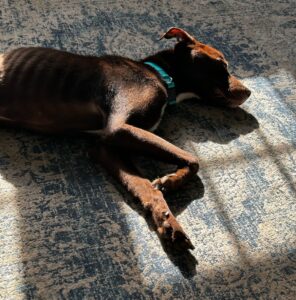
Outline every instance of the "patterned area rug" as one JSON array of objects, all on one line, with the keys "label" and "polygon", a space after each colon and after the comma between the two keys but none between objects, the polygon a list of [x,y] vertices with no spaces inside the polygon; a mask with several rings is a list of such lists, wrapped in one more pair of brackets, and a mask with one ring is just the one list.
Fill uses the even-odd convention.
[{"label": "patterned area rug", "polygon": [[[296,1],[207,0],[197,1],[178,0],[162,1],[70,1],[2,0],[0,10],[0,51],[20,46],[39,45],[88,54],[114,53],[136,58],[141,58],[160,49],[173,46],[173,41],[158,41],[159,35],[172,26],[184,28],[203,42],[212,44],[224,52],[230,63],[231,70],[243,80],[253,93],[249,100],[240,108],[231,110],[200,106],[195,100],[169,109],[157,133],[199,157],[201,166],[199,176],[183,189],[166,198],[197,248],[189,254],[180,256],[167,250],[152,230],[134,200],[100,168],[96,168],[85,154],[91,141],[84,138],[46,136],[19,130],[0,128],[0,299],[296,299],[296,209],[295,205],[296,193],[296,121],[296,78]],[[163,174],[166,167],[140,158],[141,168],[151,177]]]}]

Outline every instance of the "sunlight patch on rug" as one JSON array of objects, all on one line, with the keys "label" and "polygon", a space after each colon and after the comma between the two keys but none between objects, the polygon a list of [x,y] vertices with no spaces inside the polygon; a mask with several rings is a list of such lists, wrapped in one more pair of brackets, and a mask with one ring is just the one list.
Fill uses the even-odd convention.
[{"label": "sunlight patch on rug", "polygon": [[1,239],[0,258],[1,279],[0,282],[0,299],[22,299],[22,292],[15,290],[15,286],[21,287],[23,282],[22,265],[22,244],[19,231],[20,212],[15,201],[17,192],[17,189],[10,183],[3,178],[0,173],[0,191],[1,195],[0,204],[0,235]]}]

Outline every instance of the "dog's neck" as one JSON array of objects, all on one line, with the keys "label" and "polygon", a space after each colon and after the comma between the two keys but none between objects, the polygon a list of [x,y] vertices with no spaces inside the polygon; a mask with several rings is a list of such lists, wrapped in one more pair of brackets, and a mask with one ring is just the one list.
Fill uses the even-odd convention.
[{"label": "dog's neck", "polygon": [[152,62],[158,65],[163,69],[165,70],[168,75],[172,77],[175,83],[176,87],[176,103],[178,103],[184,100],[192,98],[200,98],[196,94],[189,91],[185,89],[184,88],[180,82],[177,72],[176,57],[174,51],[174,49],[168,49],[159,52],[153,55],[147,57],[140,61],[143,62],[148,62],[146,61]]},{"label": "dog's neck", "polygon": [[153,55],[147,57],[142,60],[142,62],[149,61],[154,63],[158,65],[162,68],[175,80],[176,75],[175,72],[176,68],[175,63],[175,57],[174,50],[172,49],[168,49],[159,52]]}]

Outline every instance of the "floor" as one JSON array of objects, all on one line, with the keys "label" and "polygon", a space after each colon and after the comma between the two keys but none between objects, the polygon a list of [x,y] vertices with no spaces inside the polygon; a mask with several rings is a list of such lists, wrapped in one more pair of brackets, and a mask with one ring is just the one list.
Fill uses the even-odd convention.
[{"label": "floor", "polygon": [[[201,106],[194,100],[168,109],[157,134],[198,156],[201,168],[197,177],[183,189],[166,198],[195,246],[195,250],[179,255],[167,249],[160,241],[134,200],[100,167],[95,167],[86,154],[91,141],[84,138],[46,136],[21,130],[1,128],[0,141],[0,299],[286,299],[296,298],[296,120],[296,4],[294,0],[270,1],[204,0],[200,1],[174,0],[157,2],[80,0],[67,1],[2,0],[0,10],[0,52],[20,46],[38,45],[93,55],[108,53],[119,54],[138,59],[164,48],[173,47],[174,41],[158,41],[159,35],[172,26],[184,28],[201,41],[213,45],[222,51],[230,62],[230,69],[253,91],[250,99],[238,109],[225,109]],[[166,166],[141,158],[138,162],[149,178],[164,174]]]}]

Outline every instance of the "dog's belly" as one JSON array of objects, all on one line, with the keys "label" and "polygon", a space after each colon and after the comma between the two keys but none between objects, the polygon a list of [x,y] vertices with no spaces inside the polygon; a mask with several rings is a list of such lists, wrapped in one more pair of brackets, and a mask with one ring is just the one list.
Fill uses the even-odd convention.
[{"label": "dog's belly", "polygon": [[26,101],[25,103],[17,102],[18,105],[1,105],[1,98],[0,101],[0,122],[23,127],[35,130],[47,132],[60,132],[72,130],[77,131],[101,129],[105,123],[105,115],[95,104],[95,102],[90,102],[86,104],[79,103],[64,103],[56,104],[52,106],[48,105],[35,105],[39,102],[31,101]]}]

